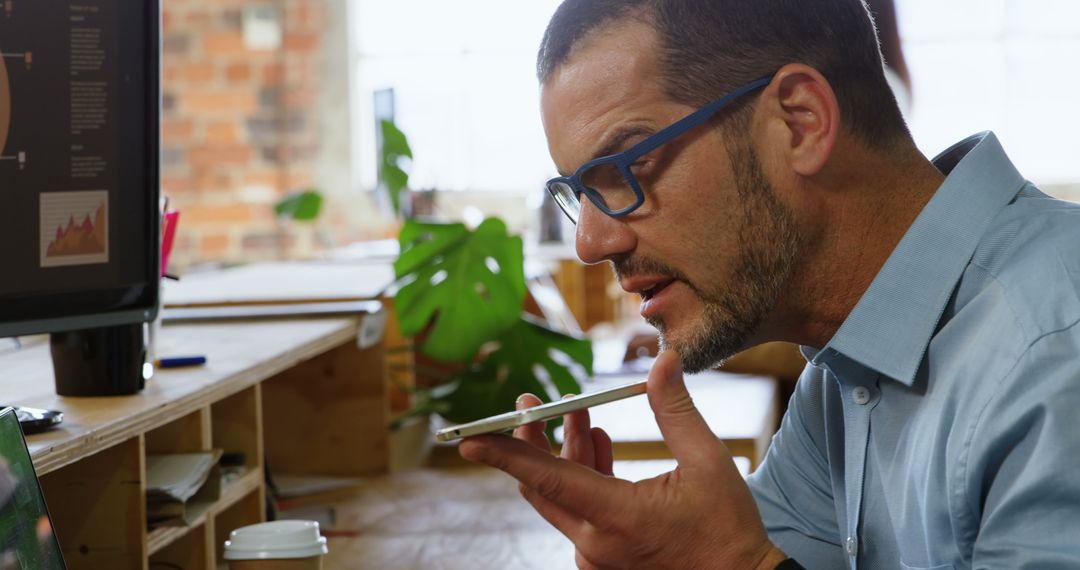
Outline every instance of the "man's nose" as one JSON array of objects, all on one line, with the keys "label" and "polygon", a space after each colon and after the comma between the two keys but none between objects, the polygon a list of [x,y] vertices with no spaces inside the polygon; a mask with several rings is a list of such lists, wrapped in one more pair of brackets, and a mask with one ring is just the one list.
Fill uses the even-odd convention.
[{"label": "man's nose", "polygon": [[579,258],[587,264],[599,263],[606,260],[618,260],[632,252],[636,243],[636,236],[625,221],[608,216],[588,200],[583,200],[576,227],[576,251]]}]

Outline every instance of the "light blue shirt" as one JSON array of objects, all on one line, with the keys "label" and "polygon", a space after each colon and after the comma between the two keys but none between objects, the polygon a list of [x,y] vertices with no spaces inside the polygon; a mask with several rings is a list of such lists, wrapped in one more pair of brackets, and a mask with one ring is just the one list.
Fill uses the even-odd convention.
[{"label": "light blue shirt", "polygon": [[925,569],[982,568],[1049,570],[1080,567],[1080,206],[1045,196],[1016,171],[993,134],[983,133],[960,142],[935,159],[935,165],[947,176],[834,337],[822,349],[802,348],[808,362],[764,463],[748,480],[772,541],[807,568]]}]

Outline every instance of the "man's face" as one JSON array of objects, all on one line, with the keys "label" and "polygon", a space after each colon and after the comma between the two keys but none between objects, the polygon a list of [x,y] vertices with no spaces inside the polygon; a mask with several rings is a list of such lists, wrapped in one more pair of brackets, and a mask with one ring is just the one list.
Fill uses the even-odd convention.
[{"label": "man's face", "polygon": [[[793,216],[776,196],[763,174],[749,139],[725,141],[719,130],[707,124],[650,153],[633,168],[646,196],[644,204],[629,215],[614,220],[585,201],[577,227],[577,252],[587,264],[610,260],[623,289],[642,296],[641,314],[661,332],[662,347],[678,351],[688,372],[706,369],[757,340],[753,335],[767,319],[788,281],[801,247]],[[659,51],[654,31],[637,21],[611,25],[585,41],[542,87],[542,115],[550,152],[560,171],[567,175],[592,158],[622,151],[695,110],[670,99],[663,91],[655,56]]]}]

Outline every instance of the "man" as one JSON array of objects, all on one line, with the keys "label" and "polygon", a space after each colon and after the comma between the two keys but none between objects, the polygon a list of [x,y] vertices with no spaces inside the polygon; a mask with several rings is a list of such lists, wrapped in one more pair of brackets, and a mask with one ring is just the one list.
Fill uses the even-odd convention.
[{"label": "man", "polygon": [[[577,252],[585,263],[611,262],[624,289],[642,295],[641,313],[660,329],[664,350],[648,376],[648,399],[679,468],[638,484],[613,478],[611,439],[582,412],[567,416],[562,458],[552,457],[540,425],[518,428],[514,438],[481,435],[461,443],[462,456],[498,467],[519,480],[524,497],[575,544],[580,567],[707,568],[1080,568],[1080,433],[1071,419],[1080,402],[1080,207],[1050,199],[1020,177],[991,133],[969,137],[930,163],[914,147],[883,75],[878,43],[861,0],[567,0],[551,21],[539,57],[543,120],[552,156],[562,175],[548,187],[577,226]],[[709,431],[686,391],[681,374],[710,367],[737,351],[772,339],[799,343],[808,363],[762,467],[744,483],[725,449]],[[538,403],[526,394],[519,408]]]}]

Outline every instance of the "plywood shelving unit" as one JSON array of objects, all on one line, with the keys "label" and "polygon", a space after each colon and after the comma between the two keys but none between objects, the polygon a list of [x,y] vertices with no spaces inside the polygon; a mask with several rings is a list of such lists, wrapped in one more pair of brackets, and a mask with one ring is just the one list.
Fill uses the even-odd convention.
[{"label": "plywood shelving unit", "polygon": [[[361,350],[355,341],[362,316],[171,326],[163,328],[163,354],[207,354],[208,363],[205,367],[160,371],[140,394],[125,397],[79,398],[56,396],[47,346],[32,347],[0,358],[0,391],[9,403],[63,410],[66,418],[61,428],[27,438],[69,569],[148,569],[157,561],[189,570],[215,570],[222,562],[222,544],[231,529],[265,519],[264,456],[276,470],[313,475],[358,477],[386,472],[388,461],[385,351],[382,343]],[[146,529],[145,468],[147,454],[197,451],[219,449],[243,458],[243,467],[222,485],[219,499],[201,507],[189,526]]]}]

